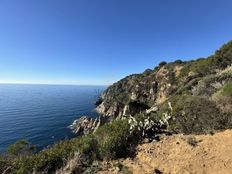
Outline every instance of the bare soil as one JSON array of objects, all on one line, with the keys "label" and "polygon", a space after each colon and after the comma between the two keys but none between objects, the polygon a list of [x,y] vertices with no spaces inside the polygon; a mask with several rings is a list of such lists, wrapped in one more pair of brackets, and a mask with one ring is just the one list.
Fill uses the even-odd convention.
[{"label": "bare soil", "polygon": [[[232,174],[232,130],[228,130],[216,133],[213,135],[184,135],[162,136],[160,142],[153,142],[139,145],[137,149],[137,154],[135,158],[129,159],[131,158],[119,160],[123,165],[128,167],[129,170],[135,174],[154,174],[160,172],[164,174],[228,174]],[[123,173],[117,169],[109,168],[99,173]]]}]

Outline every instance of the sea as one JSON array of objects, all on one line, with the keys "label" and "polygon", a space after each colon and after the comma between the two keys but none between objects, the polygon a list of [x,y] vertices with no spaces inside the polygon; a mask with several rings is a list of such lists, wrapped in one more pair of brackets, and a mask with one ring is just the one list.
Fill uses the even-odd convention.
[{"label": "sea", "polygon": [[4,153],[9,145],[13,144],[18,140],[24,139],[30,142],[31,144],[36,145],[38,150],[48,147],[61,140],[72,138],[76,136],[68,127],[75,120],[84,114],[94,118],[98,116],[95,111],[94,113],[95,103],[99,96],[106,88],[106,86],[88,86],[66,85],[51,85],[5,84],[0,84],[0,153]]}]

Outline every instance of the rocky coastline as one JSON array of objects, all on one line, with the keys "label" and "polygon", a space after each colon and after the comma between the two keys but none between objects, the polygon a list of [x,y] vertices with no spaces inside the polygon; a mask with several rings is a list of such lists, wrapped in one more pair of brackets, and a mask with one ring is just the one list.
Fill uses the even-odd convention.
[{"label": "rocky coastline", "polygon": [[70,128],[73,132],[74,133],[78,135],[84,135],[89,134],[96,131],[96,130],[106,122],[106,119],[102,117],[104,116],[99,115],[96,119],[95,117],[95,119],[88,116],[82,116],[79,118],[73,121],[73,123],[67,128]]}]

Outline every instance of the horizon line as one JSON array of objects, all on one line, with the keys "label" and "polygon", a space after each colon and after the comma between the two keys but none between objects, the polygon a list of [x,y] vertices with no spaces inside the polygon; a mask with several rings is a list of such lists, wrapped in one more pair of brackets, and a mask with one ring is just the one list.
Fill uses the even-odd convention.
[{"label": "horizon line", "polygon": [[10,84],[15,85],[60,85],[61,87],[61,85],[65,86],[63,85],[70,86],[109,86],[113,84],[107,84],[109,85],[105,84],[100,84],[102,85],[98,84],[73,84],[69,83],[71,84],[67,84],[63,83],[65,84],[59,83],[38,83],[22,82],[0,82],[0,85],[12,85]]}]

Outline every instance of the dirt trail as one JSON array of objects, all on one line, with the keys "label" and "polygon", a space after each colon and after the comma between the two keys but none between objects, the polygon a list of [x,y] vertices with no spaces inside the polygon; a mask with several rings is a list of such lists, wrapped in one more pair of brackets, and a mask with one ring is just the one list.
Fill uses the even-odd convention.
[{"label": "dirt trail", "polygon": [[[159,142],[155,142],[144,144],[138,146],[138,153],[134,159],[128,159],[120,160],[120,162],[135,174],[154,174],[159,171],[165,174],[228,174],[232,174],[232,130],[226,130],[226,131],[217,133],[213,135],[205,135],[189,136],[183,135],[163,136]],[[189,137],[195,137],[198,142],[196,146],[191,145],[188,143]],[[124,173],[122,172],[118,172],[109,168],[108,171],[100,172],[101,173]]]},{"label": "dirt trail", "polygon": [[130,170],[135,174],[147,174],[154,173],[155,169],[157,169],[165,174],[168,173],[172,174],[177,173],[185,174],[189,173],[204,174],[232,174],[232,130],[228,130],[223,132],[217,133],[213,135],[203,135],[195,136],[197,141],[199,141],[195,147],[187,143],[189,136],[178,135],[162,137],[161,141],[147,144],[143,144],[138,147],[138,153],[135,159],[127,159],[123,161],[123,164],[129,167]]}]

